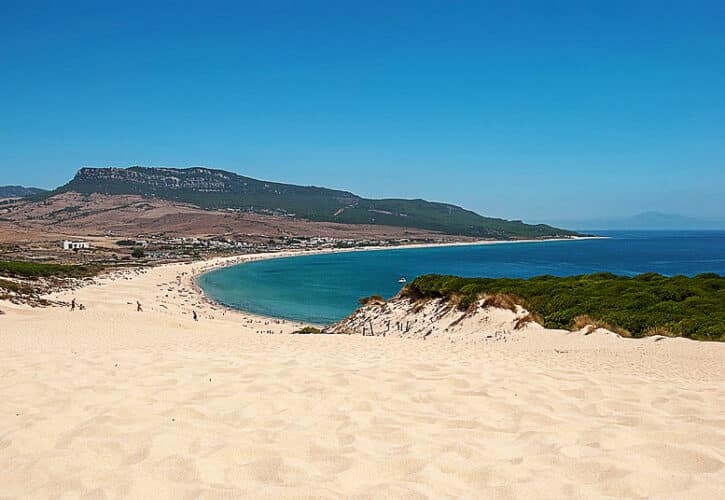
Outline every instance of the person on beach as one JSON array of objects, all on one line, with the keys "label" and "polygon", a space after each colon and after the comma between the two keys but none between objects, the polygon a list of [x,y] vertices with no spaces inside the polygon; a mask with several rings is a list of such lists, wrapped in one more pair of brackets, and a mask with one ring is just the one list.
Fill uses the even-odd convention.
[{"label": "person on beach", "polygon": [[137,312],[142,312],[142,307],[140,301],[137,300]]},{"label": "person on beach", "polygon": [[71,312],[73,312],[75,310],[76,306],[76,300],[74,297],[71,302]]},{"label": "person on beach", "polygon": [[196,312],[194,309],[192,312],[193,319],[194,321],[198,321],[198,317]]}]

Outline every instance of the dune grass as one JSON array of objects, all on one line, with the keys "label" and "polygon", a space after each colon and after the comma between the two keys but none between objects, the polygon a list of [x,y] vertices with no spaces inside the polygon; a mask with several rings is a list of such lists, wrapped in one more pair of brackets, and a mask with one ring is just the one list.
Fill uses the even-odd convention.
[{"label": "dune grass", "polygon": [[679,276],[667,277],[652,273],[632,277],[616,276],[608,272],[568,277],[541,276],[528,279],[488,278],[466,278],[436,275],[421,276],[408,285],[402,293],[415,299],[442,297],[455,300],[459,308],[465,309],[481,298],[494,296],[507,297],[506,302],[513,299],[549,328],[578,329],[588,325],[610,329],[625,336],[640,337],[651,335],[681,336],[701,340],[725,341],[725,277],[715,274],[703,274],[693,277]]},{"label": "dune grass", "polygon": [[323,333],[320,329],[312,326],[305,326],[293,332],[293,334],[318,334]]},{"label": "dune grass", "polygon": [[373,296],[364,297],[359,299],[358,302],[360,305],[377,304],[383,304],[386,302],[384,298],[380,295],[371,295]]},{"label": "dune grass", "polygon": [[7,294],[5,291],[24,295],[33,293],[33,289],[25,284],[3,279],[0,278],[0,298]]},{"label": "dune grass", "polygon": [[0,260],[0,276],[6,276],[26,279],[55,277],[64,278],[81,278],[97,275],[103,268],[97,265],[72,265],[41,263],[18,261],[4,261]]}]

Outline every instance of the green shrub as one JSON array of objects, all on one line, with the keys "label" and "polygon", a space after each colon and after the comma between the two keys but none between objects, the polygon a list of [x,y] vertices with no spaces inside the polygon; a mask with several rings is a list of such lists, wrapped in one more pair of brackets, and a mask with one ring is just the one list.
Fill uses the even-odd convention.
[{"label": "green shrub", "polygon": [[667,277],[652,273],[631,277],[616,276],[608,272],[568,277],[541,276],[528,279],[494,278],[463,278],[452,276],[430,275],[421,276],[408,285],[400,294],[415,299],[444,297],[455,302],[463,309],[481,298],[496,297],[496,300],[486,299],[493,305],[510,308],[512,302],[521,305],[538,318],[545,327],[577,329],[587,324],[604,327],[636,338],[659,332],[696,339],[725,341],[725,277],[711,273],[690,277],[681,276]]},{"label": "green shrub", "polygon": [[102,270],[102,266],[94,265],[69,265],[14,261],[0,261],[0,275],[22,278],[63,277],[79,278],[93,276]]},{"label": "green shrub", "polygon": [[323,332],[319,329],[315,327],[309,326],[307,326],[293,332],[293,334],[319,334]]}]

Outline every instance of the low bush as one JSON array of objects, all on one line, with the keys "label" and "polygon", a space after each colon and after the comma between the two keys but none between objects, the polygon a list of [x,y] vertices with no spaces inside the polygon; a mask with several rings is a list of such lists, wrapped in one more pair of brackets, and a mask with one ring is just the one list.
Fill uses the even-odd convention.
[{"label": "low bush", "polygon": [[318,328],[310,326],[307,326],[293,332],[293,334],[319,334],[323,332]]},{"label": "low bush", "polygon": [[0,279],[0,295],[4,291],[13,292],[24,295],[33,294],[33,288],[24,284],[2,279]]},{"label": "low bush", "polygon": [[606,328],[626,336],[667,335],[688,337],[693,339],[725,341],[725,277],[711,273],[691,277],[681,276],[666,277],[653,272],[633,277],[616,276],[610,273],[593,274],[567,277],[541,276],[528,279],[494,278],[464,278],[452,276],[430,275],[421,276],[408,285],[400,294],[415,300],[427,298],[444,298],[457,302],[462,309],[482,298],[499,307],[510,308],[510,302],[524,306],[546,328],[580,329],[587,325]]},{"label": "low bush", "polygon": [[493,293],[495,294],[485,295],[483,301],[483,305],[486,307],[493,307],[510,310],[511,311],[516,312],[516,308],[517,304],[521,304],[522,302],[519,298],[510,294],[502,293]]},{"label": "low bush", "polygon": [[97,265],[70,265],[15,261],[0,261],[0,276],[7,276],[21,278],[39,278],[50,277],[81,278],[97,275],[103,268]]},{"label": "low bush", "polygon": [[517,330],[523,328],[529,324],[533,322],[543,324],[544,320],[536,314],[529,312],[524,316],[516,320],[513,328]]},{"label": "low bush", "polygon": [[385,303],[385,299],[380,295],[372,295],[372,296],[360,298],[358,301],[359,304],[365,306],[363,305],[374,304],[381,304]]}]

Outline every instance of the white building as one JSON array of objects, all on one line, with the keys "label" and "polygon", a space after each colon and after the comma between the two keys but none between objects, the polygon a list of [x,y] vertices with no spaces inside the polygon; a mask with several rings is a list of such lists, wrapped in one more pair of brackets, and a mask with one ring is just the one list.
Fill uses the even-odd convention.
[{"label": "white building", "polygon": [[90,245],[88,242],[80,241],[76,241],[64,240],[62,243],[64,251],[65,250],[90,249]]}]

